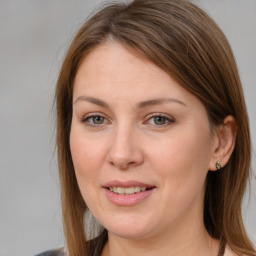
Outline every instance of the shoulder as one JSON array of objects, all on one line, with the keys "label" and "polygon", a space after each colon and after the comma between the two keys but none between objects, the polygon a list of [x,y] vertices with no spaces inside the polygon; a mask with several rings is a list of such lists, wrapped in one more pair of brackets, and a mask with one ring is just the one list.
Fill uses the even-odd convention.
[{"label": "shoulder", "polygon": [[59,249],[57,250],[52,250],[46,251],[36,255],[34,256],[66,256],[66,254],[62,251],[64,250]]}]

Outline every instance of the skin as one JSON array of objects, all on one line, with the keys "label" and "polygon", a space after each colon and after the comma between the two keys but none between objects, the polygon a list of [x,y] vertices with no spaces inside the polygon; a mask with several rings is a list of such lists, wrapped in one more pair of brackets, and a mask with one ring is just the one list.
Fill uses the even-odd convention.
[{"label": "skin", "polygon": [[[225,119],[223,125],[212,130],[203,104],[194,96],[183,88],[166,73],[150,62],[133,54],[118,42],[106,42],[96,48],[86,56],[79,68],[75,78],[73,96],[73,114],[70,137],[70,147],[78,184],[83,197],[91,212],[108,231],[109,238],[102,255],[106,256],[123,255],[199,255],[217,255],[219,242],[211,238],[206,231],[203,222],[203,203],[205,187],[205,178],[209,170],[216,171],[215,162],[219,161],[224,165],[228,160],[234,146],[235,122],[230,116]],[[156,187],[151,195],[136,205],[130,206],[118,206],[109,201],[103,188],[104,184],[113,180],[125,181],[134,180],[148,184],[152,184]],[[149,101],[154,99],[170,99],[153,104],[141,104],[141,102]]]}]

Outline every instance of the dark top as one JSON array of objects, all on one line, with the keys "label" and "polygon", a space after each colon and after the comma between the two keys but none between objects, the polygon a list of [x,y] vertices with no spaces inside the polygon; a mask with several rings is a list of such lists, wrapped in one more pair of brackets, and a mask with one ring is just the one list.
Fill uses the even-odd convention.
[{"label": "dark top", "polygon": [[[60,250],[52,250],[44,252],[40,254],[34,256],[65,256],[65,253],[63,251],[59,249]],[[218,256],[224,256],[226,242],[221,239],[220,244],[219,253],[218,251]]]},{"label": "dark top", "polygon": [[61,250],[50,250],[36,255],[34,256],[65,256],[65,253]]}]

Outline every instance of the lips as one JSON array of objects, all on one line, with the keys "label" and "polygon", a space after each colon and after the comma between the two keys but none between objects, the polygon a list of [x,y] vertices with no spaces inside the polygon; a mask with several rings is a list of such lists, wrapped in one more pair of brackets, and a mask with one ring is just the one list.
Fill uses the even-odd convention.
[{"label": "lips", "polygon": [[137,204],[138,204],[151,195],[154,190],[155,190],[156,186],[139,182],[137,181],[127,181],[123,182],[115,180],[110,182],[106,183],[103,187],[106,193],[106,195],[109,201],[114,204],[120,206],[131,206]]},{"label": "lips", "polygon": [[124,187],[122,188],[134,187],[138,186],[139,187],[146,187],[147,189],[156,187],[156,186],[140,182],[136,181],[122,181],[115,180],[111,181],[105,184],[103,187],[107,188],[112,187]]}]

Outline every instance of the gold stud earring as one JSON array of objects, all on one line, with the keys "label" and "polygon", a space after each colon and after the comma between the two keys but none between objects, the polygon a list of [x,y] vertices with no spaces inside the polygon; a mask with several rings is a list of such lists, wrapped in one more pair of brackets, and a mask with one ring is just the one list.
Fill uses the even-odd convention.
[{"label": "gold stud earring", "polygon": [[222,167],[219,161],[216,162],[216,167],[218,171],[222,169]]}]

